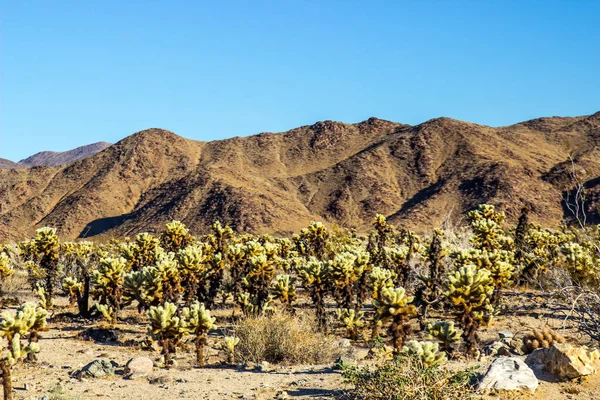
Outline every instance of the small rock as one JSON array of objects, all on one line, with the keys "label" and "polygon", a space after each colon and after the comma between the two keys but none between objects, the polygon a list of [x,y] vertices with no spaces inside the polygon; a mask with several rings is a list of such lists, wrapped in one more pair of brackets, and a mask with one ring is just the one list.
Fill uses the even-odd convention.
[{"label": "small rock", "polygon": [[248,361],[243,365],[243,369],[247,371],[251,371],[255,369],[257,367],[255,363]]},{"label": "small rock", "polygon": [[275,399],[278,400],[287,400],[289,397],[287,392],[286,391],[282,391],[277,393]]},{"label": "small rock", "polygon": [[170,383],[172,380],[172,378],[168,375],[161,375],[159,376],[153,377],[148,379],[149,383],[152,384],[157,384],[162,385]]},{"label": "small rock", "polygon": [[339,370],[341,369],[345,366],[352,364],[354,360],[353,358],[346,355],[341,355],[343,356],[338,357],[334,363],[333,367],[331,368],[335,370]]},{"label": "small rock", "polygon": [[491,357],[496,356],[511,356],[511,350],[509,346],[505,343],[501,341],[497,341],[485,346],[483,350],[484,354]]},{"label": "small rock", "polygon": [[527,390],[533,393],[537,388],[539,383],[534,373],[521,359],[514,357],[501,357],[494,360],[478,386],[479,391],[484,391],[493,390],[497,391],[504,390]]},{"label": "small rock", "polygon": [[183,378],[179,378],[175,381],[178,383],[187,383],[187,380]]},{"label": "small rock", "polygon": [[99,343],[114,342],[118,341],[118,336],[117,331],[113,329],[97,328],[89,328],[79,334],[80,337],[85,340],[90,340]]},{"label": "small rock", "polygon": [[525,361],[535,368],[543,369],[561,379],[572,379],[596,373],[600,365],[600,352],[596,349],[592,350],[585,346],[577,346],[566,343],[554,343],[550,348],[544,349],[538,349],[531,353]]},{"label": "small rock", "polygon": [[32,387],[33,386],[29,383],[25,383],[23,387],[24,390],[27,391],[31,389]]},{"label": "small rock", "polygon": [[339,346],[342,347],[351,347],[351,341],[348,339],[341,339],[339,342]]},{"label": "small rock", "polygon": [[134,357],[127,362],[125,367],[124,374],[126,379],[135,379],[148,376],[152,372],[153,368],[153,362],[150,358],[144,357]]},{"label": "small rock", "polygon": [[257,370],[261,372],[268,372],[270,368],[270,363],[266,362],[268,361],[263,361],[257,366]]},{"label": "small rock", "polygon": [[306,383],[308,381],[305,379],[300,379],[290,383],[290,386],[300,386]]},{"label": "small rock", "polygon": [[110,375],[114,375],[115,371],[115,367],[119,365],[105,358],[101,358],[92,362],[87,365],[77,374],[79,378],[83,378],[88,377],[97,378]]},{"label": "small rock", "polygon": [[514,333],[509,331],[500,331],[498,332],[500,339],[511,339],[514,337]]},{"label": "small rock", "polygon": [[50,397],[48,395],[44,395],[44,396],[38,398],[38,400],[50,400]]}]

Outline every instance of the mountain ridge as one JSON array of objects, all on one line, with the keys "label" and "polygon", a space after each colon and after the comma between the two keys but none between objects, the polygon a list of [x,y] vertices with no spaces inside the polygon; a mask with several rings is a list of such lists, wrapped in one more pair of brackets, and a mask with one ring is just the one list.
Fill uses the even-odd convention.
[{"label": "mountain ridge", "polygon": [[0,159],[0,168],[29,168],[43,166],[52,166],[65,165],[93,155],[111,146],[113,144],[106,142],[98,142],[82,146],[69,150],[61,152],[51,151],[41,151],[17,162],[4,159]]},{"label": "mountain ridge", "polygon": [[267,133],[208,142],[186,139],[166,130],[154,128],[138,132],[95,154],[67,165],[0,171],[0,238],[13,239],[25,237],[41,226],[55,226],[64,237],[104,237],[132,235],[142,231],[155,231],[171,219],[183,220],[194,232],[203,232],[216,218],[240,231],[285,233],[299,229],[315,219],[343,226],[361,228],[369,224],[376,213],[383,213],[394,223],[418,230],[429,230],[449,218],[458,220],[464,212],[479,203],[490,202],[506,212],[509,220],[514,221],[523,205],[531,208],[533,221],[557,226],[566,216],[560,201],[568,186],[567,143],[577,149],[576,162],[585,172],[591,201],[589,210],[592,220],[597,217],[596,199],[600,199],[600,160],[597,143],[600,133],[598,113],[589,116],[540,118],[497,128],[441,117],[414,126],[373,118],[353,124],[331,121],[322,121],[280,133]]}]

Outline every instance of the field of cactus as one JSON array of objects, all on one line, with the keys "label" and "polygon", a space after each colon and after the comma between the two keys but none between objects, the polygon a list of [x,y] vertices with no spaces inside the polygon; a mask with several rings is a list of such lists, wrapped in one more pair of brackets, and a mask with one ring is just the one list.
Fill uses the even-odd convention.
[{"label": "field of cactus", "polygon": [[[3,311],[0,320],[2,355],[0,362],[5,398],[90,398],[113,391],[112,398],[198,398],[230,398],[237,395],[247,398],[330,397],[351,398],[468,398],[475,395],[476,377],[495,356],[489,352],[500,331],[511,331],[515,336],[506,351],[523,354],[564,342],[595,345],[600,338],[600,231],[599,227],[547,229],[529,222],[525,208],[516,226],[505,226],[505,215],[490,205],[481,205],[467,214],[465,227],[444,227],[423,235],[388,224],[384,215],[374,216],[372,228],[363,233],[315,223],[290,236],[240,234],[216,221],[209,234],[193,236],[179,220],[167,224],[161,232],[98,242],[61,240],[54,228],[40,228],[29,241],[0,244],[0,275]],[[118,365],[138,355],[152,359],[155,368],[141,379],[127,381],[116,375],[106,378],[82,378],[83,364],[94,361],[97,353],[119,358]],[[392,391],[376,395],[378,388],[366,384],[376,369],[377,379],[402,376],[402,365],[423,373],[416,378],[407,374],[403,397]],[[547,398],[574,384],[548,385],[531,398]],[[576,387],[582,393],[593,390],[593,379]],[[441,389],[429,384],[427,379],[446,382]],[[426,390],[416,391],[417,380]],[[215,383],[230,379],[232,384]]]}]

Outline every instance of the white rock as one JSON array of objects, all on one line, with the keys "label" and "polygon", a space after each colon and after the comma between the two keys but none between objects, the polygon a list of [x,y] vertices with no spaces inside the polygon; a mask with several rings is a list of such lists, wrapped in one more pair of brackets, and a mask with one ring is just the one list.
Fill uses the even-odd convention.
[{"label": "white rock", "polygon": [[538,349],[533,352],[527,357],[526,362],[536,368],[543,369],[561,379],[574,379],[583,376],[595,374],[600,366],[600,352],[597,350],[593,350],[585,346],[576,346],[566,343],[555,343],[550,348],[544,349]]},{"label": "white rock", "polygon": [[506,390],[510,391],[515,390],[527,390],[533,393],[537,388],[539,383],[534,373],[521,359],[514,357],[501,357],[494,360],[477,388],[481,391],[495,390],[496,391]]}]

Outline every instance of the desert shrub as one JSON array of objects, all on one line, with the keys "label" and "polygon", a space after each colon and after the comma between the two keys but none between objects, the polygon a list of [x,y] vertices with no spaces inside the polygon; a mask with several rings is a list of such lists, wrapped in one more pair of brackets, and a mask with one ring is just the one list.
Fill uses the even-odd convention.
[{"label": "desert shrub", "polygon": [[386,361],[374,367],[365,366],[359,367],[344,367],[342,374],[347,384],[352,384],[354,388],[345,392],[342,398],[346,399],[369,400],[421,400],[425,399],[434,400],[473,399],[474,395],[471,385],[474,373],[473,369],[454,372],[438,365],[426,366],[422,363],[419,357],[408,356],[404,355],[392,360]]},{"label": "desert shrub", "polygon": [[401,353],[405,355],[417,358],[425,367],[429,367],[442,364],[447,361],[446,354],[440,351],[438,343],[426,341],[421,341],[411,340],[403,347]]},{"label": "desert shrub", "polygon": [[316,364],[330,362],[340,355],[340,351],[333,338],[322,333],[318,330],[314,318],[303,314],[294,316],[284,312],[279,312],[269,317],[263,316],[253,316],[242,319],[237,326],[236,333],[240,340],[237,349],[236,355],[240,361],[249,361],[257,363],[264,361],[273,363],[294,364]]}]

